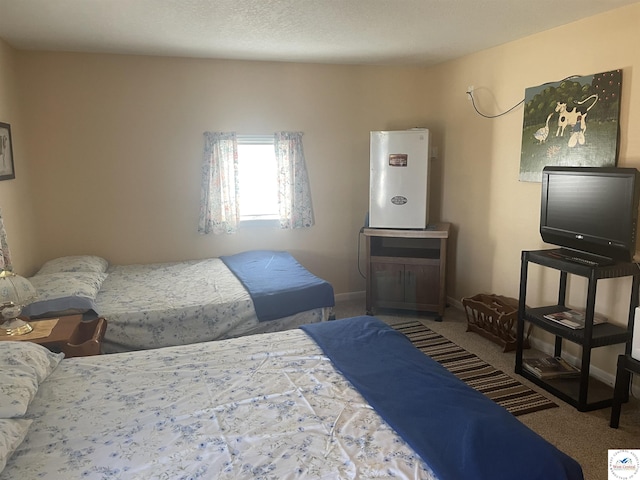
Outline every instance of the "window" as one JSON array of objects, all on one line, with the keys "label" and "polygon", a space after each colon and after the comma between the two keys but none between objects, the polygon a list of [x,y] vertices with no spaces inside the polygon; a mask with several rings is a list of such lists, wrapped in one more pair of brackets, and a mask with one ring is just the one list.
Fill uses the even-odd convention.
[{"label": "window", "polygon": [[198,229],[198,233],[231,234],[236,232],[240,222],[256,221],[274,223],[283,229],[312,227],[314,223],[311,194],[302,143],[303,132],[276,132],[273,137],[261,136],[240,136],[233,132],[204,132],[201,196]]},{"label": "window", "polygon": [[278,220],[278,192],[277,165],[275,155],[273,136],[259,136],[237,135],[238,167],[240,196],[239,208],[241,221],[264,220]]}]

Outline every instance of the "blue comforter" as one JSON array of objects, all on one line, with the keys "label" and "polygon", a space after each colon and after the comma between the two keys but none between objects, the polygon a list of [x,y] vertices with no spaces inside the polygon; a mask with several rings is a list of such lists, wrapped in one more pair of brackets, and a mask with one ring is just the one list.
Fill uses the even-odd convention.
[{"label": "blue comforter", "polygon": [[320,324],[305,325],[300,327],[314,339],[337,368],[355,387],[381,416],[427,463],[441,480],[479,479],[496,480],[583,480],[583,474],[579,464],[524,425],[503,408],[461,381],[438,363],[415,348],[406,337],[374,317],[363,316]]},{"label": "blue comforter", "polygon": [[249,251],[233,255],[220,257],[227,267],[232,271],[249,293],[253,301],[257,316],[260,321],[266,321],[293,315],[297,313],[318,308],[331,307],[335,304],[333,288],[331,284],[309,272],[288,253],[280,251]]}]

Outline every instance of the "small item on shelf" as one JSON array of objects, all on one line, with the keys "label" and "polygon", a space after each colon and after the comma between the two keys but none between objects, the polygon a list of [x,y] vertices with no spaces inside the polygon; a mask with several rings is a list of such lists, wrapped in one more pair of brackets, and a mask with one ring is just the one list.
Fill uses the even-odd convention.
[{"label": "small item on shelf", "polygon": [[[547,319],[556,322],[572,329],[581,329],[585,327],[585,311],[571,309],[570,310],[552,313],[543,316]],[[602,315],[594,313],[593,325],[596,325],[606,323],[607,319]]]},{"label": "small item on shelf", "polygon": [[580,370],[570,364],[560,357],[542,357],[540,358],[532,358],[524,359],[523,363],[523,367],[528,371],[537,377],[543,379],[579,377],[580,373]]}]

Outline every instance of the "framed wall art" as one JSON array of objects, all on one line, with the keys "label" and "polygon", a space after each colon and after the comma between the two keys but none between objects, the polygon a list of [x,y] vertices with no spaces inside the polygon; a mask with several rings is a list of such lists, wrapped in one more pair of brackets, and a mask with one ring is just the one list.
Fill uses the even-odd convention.
[{"label": "framed wall art", "polygon": [[525,96],[519,181],[540,182],[542,169],[547,165],[556,166],[612,167],[616,165],[618,154],[620,103],[622,76],[620,69],[586,76],[573,77],[554,83],[549,83],[525,89]]},{"label": "framed wall art", "polygon": [[15,174],[13,156],[12,142],[10,125],[5,123],[0,122],[0,180],[15,179]]}]

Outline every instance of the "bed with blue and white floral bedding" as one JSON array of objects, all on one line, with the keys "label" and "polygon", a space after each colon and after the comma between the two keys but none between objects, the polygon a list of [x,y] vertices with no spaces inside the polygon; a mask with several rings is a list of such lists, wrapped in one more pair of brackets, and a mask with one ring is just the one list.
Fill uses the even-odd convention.
[{"label": "bed with blue and white floral bedding", "polygon": [[100,257],[85,255],[60,258],[47,262],[37,274],[30,278],[40,295],[39,301],[27,307],[25,313],[29,316],[54,316],[80,312],[87,318],[101,316],[107,319],[108,325],[103,342],[103,353],[111,353],[154,348],[223,339],[252,334],[278,331],[327,320],[331,314],[334,303],[333,290],[330,284],[309,272],[288,253],[271,251],[254,251],[227,257],[232,259],[250,257],[247,261],[263,267],[263,279],[285,279],[275,292],[267,291],[267,297],[276,299],[275,304],[286,308],[271,311],[266,320],[260,317],[253,294],[220,258],[153,264],[111,265]]},{"label": "bed with blue and white floral bedding", "polygon": [[[64,360],[40,346],[23,342],[0,342],[0,376],[15,369],[17,373],[4,380],[25,383],[32,365],[29,395],[17,395],[18,389],[0,390],[1,410],[0,431],[9,439],[0,445],[0,479],[146,479],[351,479],[355,478],[456,479],[582,480],[580,465],[531,431],[503,409],[417,350],[405,337],[374,318],[360,317],[306,326],[300,329],[197,344]],[[412,385],[402,385],[400,390],[379,388],[380,379],[403,377],[406,358],[433,392],[422,412],[413,417],[406,399],[412,397]],[[401,438],[383,418],[402,416],[420,438]],[[336,351],[327,346],[339,333],[338,352],[358,351],[351,367],[334,357]],[[389,406],[372,408],[369,400],[372,385],[377,394],[393,399]],[[429,425],[444,424],[442,418],[461,428],[434,430]],[[446,394],[439,394],[439,386],[460,398],[460,406]],[[349,381],[341,369],[349,370]],[[361,356],[367,349],[372,356]]]},{"label": "bed with blue and white floral bedding", "polygon": [[96,298],[96,312],[107,319],[108,324],[103,343],[103,352],[108,353],[154,348],[230,338],[250,334],[271,332],[298,327],[303,324],[328,320],[332,304],[300,312],[281,318],[262,322],[258,319],[252,298],[237,278],[218,257],[210,259],[173,263],[142,265],[115,265],[111,266]]},{"label": "bed with blue and white floral bedding", "polygon": [[0,479],[35,479],[46,480],[75,479],[208,479],[379,478],[394,475],[398,478],[433,478],[424,464],[389,428],[335,369],[316,344],[300,329],[284,332],[169,348],[63,360],[39,389],[25,417],[32,422],[25,439],[10,459]]}]

